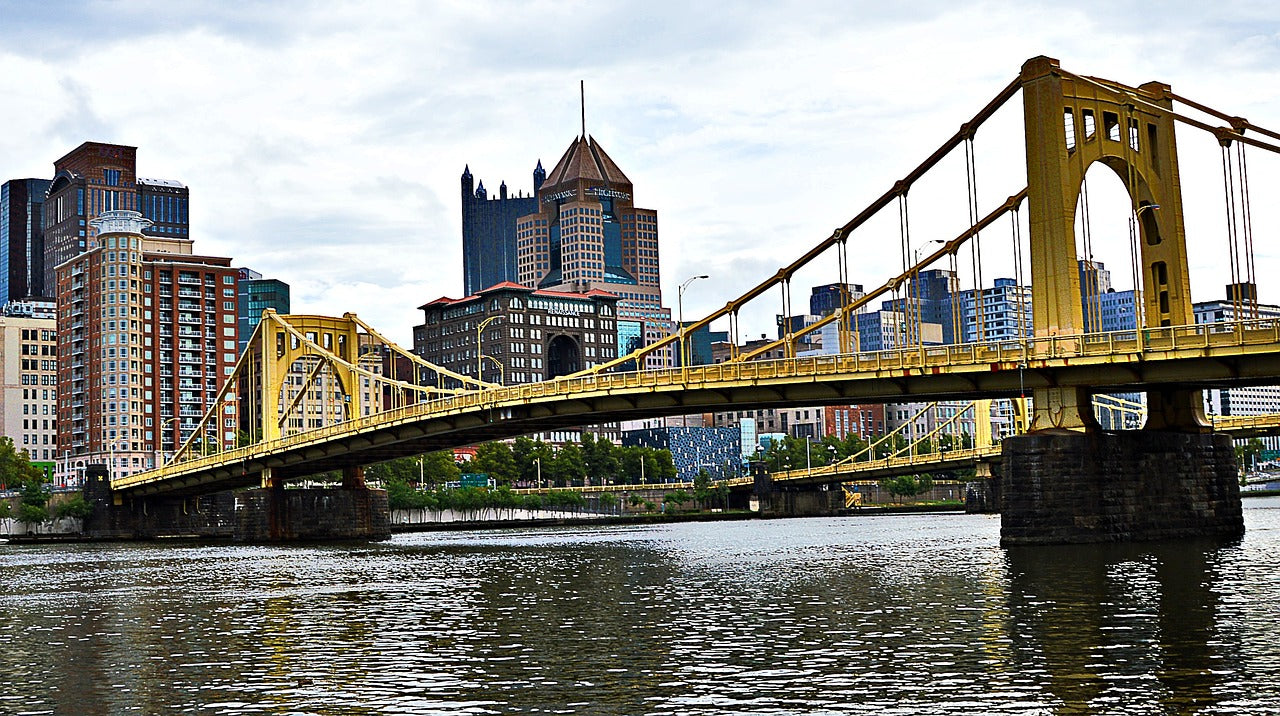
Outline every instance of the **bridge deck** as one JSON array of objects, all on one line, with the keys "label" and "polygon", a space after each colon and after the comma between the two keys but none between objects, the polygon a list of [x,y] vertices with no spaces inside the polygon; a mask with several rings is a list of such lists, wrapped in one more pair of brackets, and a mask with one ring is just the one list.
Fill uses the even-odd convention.
[{"label": "bridge deck", "polygon": [[113,480],[113,489],[137,494],[196,493],[258,484],[264,468],[286,478],[551,429],[642,417],[761,407],[1017,396],[1038,387],[1075,386],[1105,390],[1227,386],[1275,382],[1280,374],[1280,321],[1267,320],[1065,336],[997,343],[914,347],[910,349],[711,365],[668,370],[588,375],[472,392],[404,407],[271,441],[201,457]]}]

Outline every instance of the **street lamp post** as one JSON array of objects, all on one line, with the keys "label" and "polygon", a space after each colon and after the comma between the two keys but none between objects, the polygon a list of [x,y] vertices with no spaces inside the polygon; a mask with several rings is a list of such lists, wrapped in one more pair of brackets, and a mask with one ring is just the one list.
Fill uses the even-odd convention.
[{"label": "street lamp post", "polygon": [[536,468],[536,483],[535,481],[536,488],[540,490],[542,485],[541,480],[541,461],[540,457],[535,457],[534,460]]},{"label": "street lamp post", "polygon": [[425,483],[424,467],[425,455],[418,456],[418,460],[420,471],[420,478],[418,487],[419,491],[422,491]]},{"label": "street lamp post", "polygon": [[482,381],[482,359],[483,355],[482,346],[482,332],[485,326],[494,321],[503,317],[499,315],[495,315],[485,319],[478,324],[477,329],[477,343],[476,347],[477,357],[477,368],[476,381]]},{"label": "street lamp post", "polygon": [[698,275],[689,278],[682,283],[678,289],[678,324],[681,364],[682,369],[686,367],[688,363],[687,348],[685,338],[685,329],[683,319],[682,300],[683,294],[687,288],[693,281],[701,279],[708,279],[709,275]]},{"label": "street lamp post", "polygon": [[[160,459],[157,465],[159,467],[168,463],[169,459],[164,456],[163,445],[164,434],[169,424],[179,421],[181,417],[175,416],[162,421],[161,428],[158,434],[159,439],[158,444],[160,449],[157,452]],[[174,441],[174,453],[180,446],[180,430],[175,430]]]},{"label": "street lamp post", "polygon": [[498,369],[499,371],[499,385],[505,385],[505,367],[498,359],[491,355],[486,354],[481,357],[491,360]]}]

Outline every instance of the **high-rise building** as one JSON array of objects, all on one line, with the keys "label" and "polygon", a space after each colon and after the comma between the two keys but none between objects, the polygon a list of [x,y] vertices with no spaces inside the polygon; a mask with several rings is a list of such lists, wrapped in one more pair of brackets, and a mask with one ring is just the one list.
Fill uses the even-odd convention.
[{"label": "high-rise building", "polygon": [[464,291],[466,295],[474,295],[486,288],[505,282],[515,282],[519,279],[516,222],[519,217],[537,212],[538,206],[536,195],[546,177],[546,173],[539,161],[533,173],[534,193],[526,197],[522,192],[515,196],[510,196],[505,181],[501,183],[497,197],[489,198],[482,180],[477,185],[467,165],[464,169],[461,180],[462,231],[463,241]]},{"label": "high-rise building", "polygon": [[282,315],[290,313],[290,285],[277,279],[266,279],[258,272],[248,268],[239,268],[238,272],[237,291],[238,339],[237,352],[242,353],[257,326],[260,322],[263,312],[269,308]]},{"label": "high-rise building", "polygon": [[1111,274],[1102,262],[1083,260],[1078,260],[1082,299],[1082,310],[1085,332],[1104,332],[1132,330],[1136,327],[1135,295],[1133,289],[1118,291],[1112,287]]},{"label": "high-rise building", "polygon": [[[863,286],[859,284],[845,283],[846,284],[834,283],[812,287],[809,302],[809,313],[820,316],[828,316],[838,308],[863,298],[865,294]],[[860,313],[865,312],[865,306],[856,310]]]},{"label": "high-rise building", "polygon": [[[1224,389],[1208,389],[1204,391],[1205,408],[1208,415],[1248,415],[1271,414],[1280,412],[1280,386],[1243,386]],[[1196,324],[1216,323],[1258,318],[1274,320],[1280,318],[1280,305],[1257,303],[1251,300],[1244,303],[1234,299],[1242,296],[1247,297],[1257,295],[1252,285],[1231,284],[1226,287],[1227,299],[1194,303],[1193,308]],[[1265,440],[1270,450],[1280,448],[1280,441],[1273,437]]]},{"label": "high-rise building", "polygon": [[1006,340],[1019,340],[1033,335],[1031,292],[1031,287],[1019,285],[1011,278],[996,278],[991,288],[983,288],[980,292],[970,289],[958,293],[964,342],[984,342]]},{"label": "high-rise building", "polygon": [[181,182],[136,177],[136,147],[92,142],[85,142],[54,163],[55,176],[49,187],[45,207],[44,285],[47,295],[55,292],[55,271],[57,266],[85,251],[94,232],[92,221],[104,212],[118,210],[136,211],[151,222],[144,231],[147,236],[185,239],[189,237],[188,190]]},{"label": "high-rise building", "polygon": [[[537,211],[517,219],[518,282],[531,288],[582,293],[595,289],[619,296],[617,346],[619,356],[671,334],[674,329],[669,309],[662,306],[660,279],[657,211],[633,206],[633,184],[592,137],[576,137],[539,188]],[[665,349],[649,356],[644,367],[671,366],[673,351]]]},{"label": "high-rise building", "polygon": [[51,181],[42,179],[15,179],[0,185],[0,305],[25,297],[46,297],[44,279],[44,201]]},{"label": "high-rise building", "polygon": [[[57,266],[58,344],[58,473],[63,480],[77,480],[88,463],[107,463],[114,475],[130,474],[151,467],[193,434],[235,364],[237,343],[237,274],[229,258],[194,255],[191,239],[144,236],[148,221],[135,211],[109,210],[94,220],[95,238],[87,239],[87,251]],[[235,445],[237,416],[229,412],[200,438],[212,444]]]},{"label": "high-rise building", "polygon": [[676,481],[694,481],[700,471],[706,470],[710,477],[717,480],[735,477],[741,472],[741,433],[737,428],[723,427],[719,428],[711,427],[662,426],[627,431],[622,434],[622,445],[627,446],[636,446],[670,451],[677,474]]},{"label": "high-rise building", "polygon": [[57,381],[56,323],[51,306],[46,303],[10,302],[0,314],[0,435],[12,439],[17,450],[26,452],[33,464],[51,474],[57,448],[57,415],[56,411]]},{"label": "high-rise building", "polygon": [[[439,298],[420,307],[424,314],[424,323],[414,327],[414,352],[429,362],[453,372],[492,383],[516,384],[548,380],[610,361],[616,357],[617,296],[595,289],[583,294],[533,289],[513,283],[502,283],[461,299]],[[461,381],[441,375],[428,374],[421,377],[428,384],[447,388],[462,387]],[[543,434],[543,439],[555,443],[580,439],[580,430],[566,430]],[[617,424],[596,427],[592,432],[616,441]]]}]

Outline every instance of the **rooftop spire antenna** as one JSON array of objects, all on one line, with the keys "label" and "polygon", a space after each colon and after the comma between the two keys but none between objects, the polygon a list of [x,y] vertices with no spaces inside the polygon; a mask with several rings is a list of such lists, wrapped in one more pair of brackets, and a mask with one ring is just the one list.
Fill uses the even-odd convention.
[{"label": "rooftop spire antenna", "polygon": [[585,81],[580,79],[580,102],[581,114],[582,136],[584,142],[586,138],[585,123]]}]

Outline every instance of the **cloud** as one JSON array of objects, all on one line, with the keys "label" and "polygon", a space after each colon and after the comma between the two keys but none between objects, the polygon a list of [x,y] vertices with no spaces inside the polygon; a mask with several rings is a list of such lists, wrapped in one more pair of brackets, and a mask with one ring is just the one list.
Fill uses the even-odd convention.
[{"label": "cloud", "polygon": [[[139,146],[139,174],[183,180],[191,187],[195,250],[223,255],[293,284],[296,303],[315,313],[357,312],[392,335],[406,336],[423,300],[461,293],[459,175],[466,164],[492,190],[504,179],[513,192],[531,189],[530,173],[539,158],[549,170],[579,129],[578,80],[586,80],[587,127],[635,182],[637,204],[658,210],[667,303],[688,274],[714,275],[687,295],[686,315],[721,304],[823,239],[907,173],[1014,77],[1027,57],[1049,53],[1075,71],[1136,83],[1159,78],[1190,96],[1265,124],[1280,125],[1280,28],[1268,3],[1164,3],[1160,11],[1114,3],[795,3],[679,4],[661,2],[389,3],[374,5],[316,2],[178,4],[138,1],[7,5],[0,29],[0,96],[18,99],[0,142],[0,175],[50,175],[53,160],[89,138]],[[1026,183],[1016,98],[977,138],[980,204],[988,210]],[[912,244],[957,234],[967,220],[962,156],[956,156],[911,192]],[[892,207],[856,235],[855,282],[876,286],[900,265],[900,230]],[[1216,297],[1222,274],[1211,254],[1222,222],[1188,207],[1189,237],[1210,273],[1194,282]],[[1186,196],[1213,196],[1213,156],[1187,135]],[[774,296],[753,313],[751,332],[773,331]],[[826,258],[803,281],[835,280]],[[1273,188],[1260,165],[1255,197]],[[1259,232],[1276,220],[1258,209]]]}]

